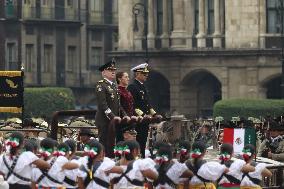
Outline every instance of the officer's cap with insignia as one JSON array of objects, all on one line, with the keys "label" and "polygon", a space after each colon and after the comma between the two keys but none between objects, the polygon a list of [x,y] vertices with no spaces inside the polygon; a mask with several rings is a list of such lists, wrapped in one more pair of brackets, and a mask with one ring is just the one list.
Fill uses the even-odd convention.
[{"label": "officer's cap with insignia", "polygon": [[130,124],[122,125],[122,129],[121,129],[123,133],[128,133],[132,135],[137,135],[137,133],[135,129],[135,124],[131,123],[133,124]]},{"label": "officer's cap with insignia", "polygon": [[148,66],[148,64],[146,63],[142,63],[144,64],[141,64],[132,68],[131,71],[136,72],[149,73]]},{"label": "officer's cap with insignia", "polygon": [[117,68],[115,66],[116,62],[114,58],[110,61],[109,61],[103,65],[99,67],[99,71],[101,71],[101,72],[105,70],[116,70]]}]

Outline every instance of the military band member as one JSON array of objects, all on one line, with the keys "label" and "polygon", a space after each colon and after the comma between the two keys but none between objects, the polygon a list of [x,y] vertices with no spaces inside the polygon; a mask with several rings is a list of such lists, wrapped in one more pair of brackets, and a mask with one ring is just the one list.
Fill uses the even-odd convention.
[{"label": "military band member", "polygon": [[269,132],[268,134],[261,144],[258,150],[257,156],[265,157],[274,160],[284,162],[284,138],[281,134],[281,133],[283,129],[278,123],[274,122],[270,122],[269,125]]},{"label": "military band member", "polygon": [[115,120],[120,121],[120,109],[119,96],[117,88],[115,82],[115,75],[116,69],[114,60],[112,60],[103,65],[98,70],[101,71],[103,79],[97,82],[95,92],[98,107],[95,119],[96,127],[97,125],[99,132],[99,138],[100,142],[105,146],[105,152],[108,157],[113,156],[112,150],[115,143],[115,129],[112,124]]},{"label": "military band member", "polygon": [[[150,117],[148,116],[153,116],[162,117],[159,115],[157,115],[156,111],[153,109],[149,101],[148,93],[144,84],[148,77],[149,72],[147,63],[145,63],[137,66],[131,69],[134,73],[135,74],[133,83],[128,86],[128,89],[132,95],[134,99],[134,107],[135,115],[139,116]],[[137,133],[137,140],[139,143],[141,148],[141,152],[144,158],[147,138],[148,135],[149,125],[148,123],[142,123],[137,125],[136,129]]]}]

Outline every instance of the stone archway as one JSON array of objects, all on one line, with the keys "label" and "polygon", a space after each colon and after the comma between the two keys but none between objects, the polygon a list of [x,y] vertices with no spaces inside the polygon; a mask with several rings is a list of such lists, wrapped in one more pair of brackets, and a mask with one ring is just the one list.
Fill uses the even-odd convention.
[{"label": "stone archway", "polygon": [[209,117],[213,115],[213,106],[215,102],[222,99],[222,92],[221,90],[222,86],[220,81],[211,73],[205,70],[196,70],[186,75],[187,76],[182,80],[181,87],[181,100],[182,112],[188,117],[194,118],[199,117]]},{"label": "stone archway", "polygon": [[267,79],[263,82],[262,87],[266,89],[266,98],[269,99],[281,99],[281,75],[278,74],[274,76]]},{"label": "stone archway", "polygon": [[146,83],[145,83],[149,93],[150,101],[155,110],[160,113],[164,114],[169,112],[170,110],[170,84],[166,77],[164,76],[160,73],[156,71],[151,70],[151,71],[147,80]]}]

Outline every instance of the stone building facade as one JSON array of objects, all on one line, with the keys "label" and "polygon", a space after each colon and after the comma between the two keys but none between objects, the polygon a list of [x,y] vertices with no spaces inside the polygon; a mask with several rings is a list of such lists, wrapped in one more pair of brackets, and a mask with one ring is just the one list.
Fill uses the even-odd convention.
[{"label": "stone building facade", "polygon": [[76,96],[77,104],[84,106],[90,105],[94,103],[93,87],[96,81],[100,78],[100,74],[97,70],[99,66],[103,64],[107,58],[106,52],[116,50],[118,43],[118,27],[117,0],[17,0],[0,0],[0,70],[19,70],[23,64],[25,71],[25,86],[60,86],[71,87]]},{"label": "stone building facade", "polygon": [[[281,10],[278,0],[119,0],[119,39],[118,50],[110,53],[110,56],[116,56],[119,63],[119,67],[123,70],[129,71],[132,66],[145,61],[146,53],[146,42],[148,48],[149,64],[152,70],[148,83],[153,103],[160,111],[169,112],[177,111],[190,117],[203,116],[211,116],[213,105],[219,99],[242,98],[280,98],[281,66],[281,24],[280,20]],[[135,9],[136,3],[144,4],[148,18],[144,17],[143,6],[140,12]],[[146,22],[147,42],[145,38],[144,23]],[[139,28],[133,29],[135,24]]]}]

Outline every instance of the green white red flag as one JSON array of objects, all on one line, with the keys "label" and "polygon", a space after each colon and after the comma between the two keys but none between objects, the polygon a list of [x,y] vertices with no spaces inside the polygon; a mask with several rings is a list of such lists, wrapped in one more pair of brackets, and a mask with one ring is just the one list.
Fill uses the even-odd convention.
[{"label": "green white red flag", "polygon": [[256,143],[256,132],[254,128],[244,128],[246,129],[240,128],[225,128],[224,130],[224,134],[223,143],[229,143],[233,145],[234,149],[234,153],[238,153],[237,154],[241,153],[245,145],[250,144],[255,145]]}]

